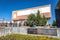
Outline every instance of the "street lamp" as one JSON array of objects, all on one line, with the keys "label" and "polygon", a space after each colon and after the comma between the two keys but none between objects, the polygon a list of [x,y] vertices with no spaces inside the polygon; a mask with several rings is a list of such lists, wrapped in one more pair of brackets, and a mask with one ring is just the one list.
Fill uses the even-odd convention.
[{"label": "street lamp", "polygon": [[4,17],[2,21],[3,27],[4,25]]}]

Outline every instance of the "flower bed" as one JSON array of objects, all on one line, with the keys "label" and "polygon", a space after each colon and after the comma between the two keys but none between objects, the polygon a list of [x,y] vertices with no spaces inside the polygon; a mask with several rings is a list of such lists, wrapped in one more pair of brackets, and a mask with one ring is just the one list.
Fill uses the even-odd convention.
[{"label": "flower bed", "polygon": [[60,39],[56,38],[49,37],[45,36],[34,36],[26,35],[16,34],[13,34],[9,35],[0,37],[0,40],[60,40]]}]

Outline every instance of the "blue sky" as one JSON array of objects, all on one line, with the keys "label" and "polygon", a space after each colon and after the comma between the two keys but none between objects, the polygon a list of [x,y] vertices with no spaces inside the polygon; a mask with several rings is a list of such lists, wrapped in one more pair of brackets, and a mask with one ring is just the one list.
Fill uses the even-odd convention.
[{"label": "blue sky", "polygon": [[52,15],[52,16],[50,20],[49,20],[51,24],[55,18],[55,10],[54,10],[56,5],[58,1],[59,0],[0,0],[0,19],[4,18],[4,20],[8,20],[11,21],[12,19],[12,11],[14,10],[18,10],[28,8],[39,6],[51,4],[51,5],[52,9],[51,7]]}]

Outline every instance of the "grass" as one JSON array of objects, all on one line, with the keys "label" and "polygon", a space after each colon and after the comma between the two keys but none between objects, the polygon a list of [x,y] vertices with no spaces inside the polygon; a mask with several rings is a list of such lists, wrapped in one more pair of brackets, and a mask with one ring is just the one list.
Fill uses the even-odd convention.
[{"label": "grass", "polygon": [[45,36],[34,36],[26,35],[16,34],[13,34],[9,35],[0,37],[0,40],[60,40],[60,39],[56,38],[49,37]]}]

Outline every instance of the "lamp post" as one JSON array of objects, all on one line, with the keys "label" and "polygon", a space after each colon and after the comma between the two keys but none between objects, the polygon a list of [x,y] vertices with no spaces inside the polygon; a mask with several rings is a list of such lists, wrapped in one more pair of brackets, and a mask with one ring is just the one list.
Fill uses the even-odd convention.
[{"label": "lamp post", "polygon": [[4,19],[4,17],[2,21],[3,21],[2,23],[4,27]]}]

